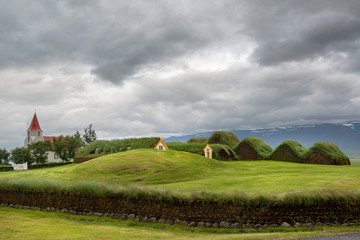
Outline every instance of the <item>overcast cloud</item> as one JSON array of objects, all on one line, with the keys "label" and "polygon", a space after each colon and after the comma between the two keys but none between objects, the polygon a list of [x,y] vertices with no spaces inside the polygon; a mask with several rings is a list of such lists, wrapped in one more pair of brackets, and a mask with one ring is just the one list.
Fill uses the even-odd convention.
[{"label": "overcast cloud", "polygon": [[350,121],[360,119],[360,2],[356,0],[319,0],[287,1],[277,0],[249,1],[228,0],[210,1],[162,1],[74,0],[62,1],[34,0],[30,2],[25,0],[0,1],[0,127],[1,133],[0,146],[9,149],[23,145],[27,123],[31,121],[35,108],[45,135],[73,134],[77,130],[81,131],[92,122],[100,138],[107,139],[140,136],[164,136],[222,129],[250,129],[292,124]]}]

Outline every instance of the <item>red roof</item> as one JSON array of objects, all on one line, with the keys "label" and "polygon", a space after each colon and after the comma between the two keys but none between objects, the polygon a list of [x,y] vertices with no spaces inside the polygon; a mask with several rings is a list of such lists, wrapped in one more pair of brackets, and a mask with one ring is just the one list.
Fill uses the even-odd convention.
[{"label": "red roof", "polygon": [[40,125],[38,121],[36,113],[34,113],[34,115],[30,125],[28,129],[29,130],[41,130]]},{"label": "red roof", "polygon": [[43,136],[43,138],[46,142],[47,141],[53,142],[53,138],[59,139],[57,138],[59,137],[49,136]]}]

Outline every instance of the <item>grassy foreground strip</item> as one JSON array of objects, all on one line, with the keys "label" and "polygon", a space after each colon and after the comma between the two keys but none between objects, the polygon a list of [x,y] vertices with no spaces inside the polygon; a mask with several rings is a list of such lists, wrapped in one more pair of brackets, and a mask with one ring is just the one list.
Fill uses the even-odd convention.
[{"label": "grassy foreground strip", "polygon": [[360,231],[360,226],[346,227],[318,227],[308,231],[309,229],[280,228],[276,229],[261,230],[258,232],[251,230],[253,232],[240,232],[234,229],[223,229],[191,228],[175,225],[154,224],[115,220],[108,218],[104,218],[81,216],[59,213],[52,213],[30,210],[16,209],[0,207],[0,217],[1,221],[0,228],[0,239],[30,239],[28,240],[37,239],[191,239],[284,239],[293,239],[324,235],[331,235],[344,234],[356,231]]}]

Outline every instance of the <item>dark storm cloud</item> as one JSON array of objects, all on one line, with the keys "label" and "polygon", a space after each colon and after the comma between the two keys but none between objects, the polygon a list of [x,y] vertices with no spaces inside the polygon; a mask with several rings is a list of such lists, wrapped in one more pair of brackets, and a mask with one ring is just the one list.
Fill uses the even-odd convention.
[{"label": "dark storm cloud", "polygon": [[[253,59],[259,63],[265,65],[273,65],[295,61],[316,59],[321,57],[331,59],[338,63],[338,67],[343,66],[354,69],[355,68],[350,66],[358,66],[360,59],[355,57],[360,46],[360,5],[358,1],[269,1],[257,2],[257,5],[251,4],[249,16],[246,20],[247,30],[257,43],[258,46],[253,55]],[[261,14],[251,16],[255,12],[260,12]],[[346,54],[346,59],[340,57]]]},{"label": "dark storm cloud", "polygon": [[360,65],[360,1],[315,0],[311,1],[260,0],[192,1],[126,1],[68,0],[58,1],[36,0],[31,1],[19,0],[10,1],[0,0],[0,87],[7,90],[0,95],[0,126],[11,126],[0,129],[4,136],[17,136],[4,141],[0,138],[0,145],[7,142],[12,146],[17,138],[22,143],[27,121],[31,120],[33,109],[37,107],[41,123],[47,135],[72,134],[93,122],[101,138],[114,138],[130,136],[159,135],[163,133],[192,133],[204,130],[261,128],[287,124],[326,122],[360,119],[360,82],[358,76]]},{"label": "dark storm cloud", "polygon": [[93,66],[92,72],[104,80],[115,82],[120,82],[140,71],[155,68],[162,64],[169,63],[185,54],[203,47],[221,37],[221,27],[222,21],[216,19],[221,13],[217,11],[222,8],[223,4],[216,3],[208,7],[202,3],[178,2],[176,8],[172,2],[162,1],[134,1],[130,2],[106,1],[57,1],[53,2],[37,0],[32,2],[31,6],[25,7],[29,3],[25,1],[2,1],[2,7],[0,11],[2,43],[0,49],[2,53],[0,67],[19,67],[68,62],[85,62]]}]

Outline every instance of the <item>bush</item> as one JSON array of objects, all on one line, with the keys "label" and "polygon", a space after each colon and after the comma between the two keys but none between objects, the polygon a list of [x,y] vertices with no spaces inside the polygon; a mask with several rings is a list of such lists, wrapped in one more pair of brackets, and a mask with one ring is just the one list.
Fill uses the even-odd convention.
[{"label": "bush", "polygon": [[234,148],[239,142],[238,138],[231,132],[227,131],[215,131],[211,136],[209,139],[208,143],[211,144],[220,144],[229,146],[230,148]]},{"label": "bush", "polygon": [[1,165],[0,168],[0,172],[8,171],[12,171],[13,169],[13,167],[9,165]]}]

